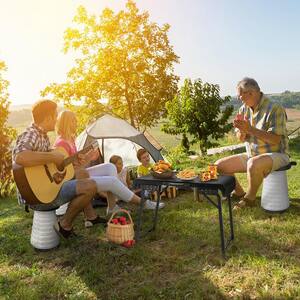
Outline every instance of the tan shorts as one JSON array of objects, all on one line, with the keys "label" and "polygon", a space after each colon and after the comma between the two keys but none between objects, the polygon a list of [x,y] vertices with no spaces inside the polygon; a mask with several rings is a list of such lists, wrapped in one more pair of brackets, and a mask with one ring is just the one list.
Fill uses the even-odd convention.
[{"label": "tan shorts", "polygon": [[[273,163],[271,172],[272,172],[280,168],[289,164],[289,157],[287,154],[281,153],[263,153],[265,154],[260,154],[260,156],[270,156],[272,159]],[[242,162],[245,168],[246,170],[247,168],[247,163],[249,159],[246,153],[244,153],[238,155]]]}]

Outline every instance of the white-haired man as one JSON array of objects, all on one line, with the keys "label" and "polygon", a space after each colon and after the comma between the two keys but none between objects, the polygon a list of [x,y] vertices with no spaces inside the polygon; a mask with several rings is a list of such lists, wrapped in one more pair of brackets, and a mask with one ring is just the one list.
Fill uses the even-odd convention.
[{"label": "white-haired man", "polygon": [[288,148],[288,141],[286,125],[287,116],[285,110],[280,104],[271,102],[260,90],[258,83],[253,78],[244,78],[238,83],[237,88],[238,97],[244,104],[240,107],[238,117],[233,121],[237,136],[241,142],[248,142],[248,149],[247,153],[234,155],[221,159],[216,162],[219,173],[223,174],[232,175],[236,173],[247,173],[248,187],[245,193],[237,179],[235,190],[233,195],[241,199],[235,207],[236,210],[247,206],[254,206],[258,189],[264,178],[271,172],[289,163]]}]

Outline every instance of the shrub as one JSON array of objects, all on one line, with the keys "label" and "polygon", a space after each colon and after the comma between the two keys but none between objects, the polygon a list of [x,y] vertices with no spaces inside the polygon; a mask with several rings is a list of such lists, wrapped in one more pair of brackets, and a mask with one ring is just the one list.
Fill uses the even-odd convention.
[{"label": "shrub", "polygon": [[7,69],[5,63],[2,61],[0,61],[0,198],[5,197],[11,194],[14,188],[13,180],[11,170],[11,143],[17,132],[12,128],[7,126],[8,111],[10,102],[9,101],[9,97],[8,90],[9,82],[3,78],[3,74]]}]

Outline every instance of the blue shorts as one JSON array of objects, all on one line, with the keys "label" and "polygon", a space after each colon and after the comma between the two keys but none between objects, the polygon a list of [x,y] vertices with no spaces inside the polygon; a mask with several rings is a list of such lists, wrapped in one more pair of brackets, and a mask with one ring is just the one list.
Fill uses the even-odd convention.
[{"label": "blue shorts", "polygon": [[61,206],[62,205],[69,202],[77,196],[76,188],[77,182],[76,178],[75,180],[71,180],[64,183],[61,188],[60,191],[55,200],[48,204],[42,204],[30,205],[30,208],[34,210],[43,211],[54,210]]}]

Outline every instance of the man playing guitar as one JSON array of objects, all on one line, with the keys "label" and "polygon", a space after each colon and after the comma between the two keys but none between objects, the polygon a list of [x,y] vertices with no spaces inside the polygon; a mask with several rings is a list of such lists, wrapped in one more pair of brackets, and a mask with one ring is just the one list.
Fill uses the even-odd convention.
[{"label": "man playing guitar", "polygon": [[[49,139],[47,135],[48,132],[54,131],[57,118],[57,104],[49,100],[41,100],[34,104],[32,110],[32,114],[34,123],[25,130],[22,134],[18,136],[13,152],[13,163],[26,167],[30,167],[52,163],[61,166],[65,158],[63,154],[57,151],[51,151]],[[95,181],[89,178],[82,179],[74,179],[64,182],[56,198],[51,203],[45,204],[42,203],[31,206],[33,209],[44,210],[54,209],[68,202],[70,202],[66,213],[62,219],[54,226],[56,230],[62,237],[67,238],[73,233],[73,222],[76,216],[87,207],[90,203],[97,190]]]}]

